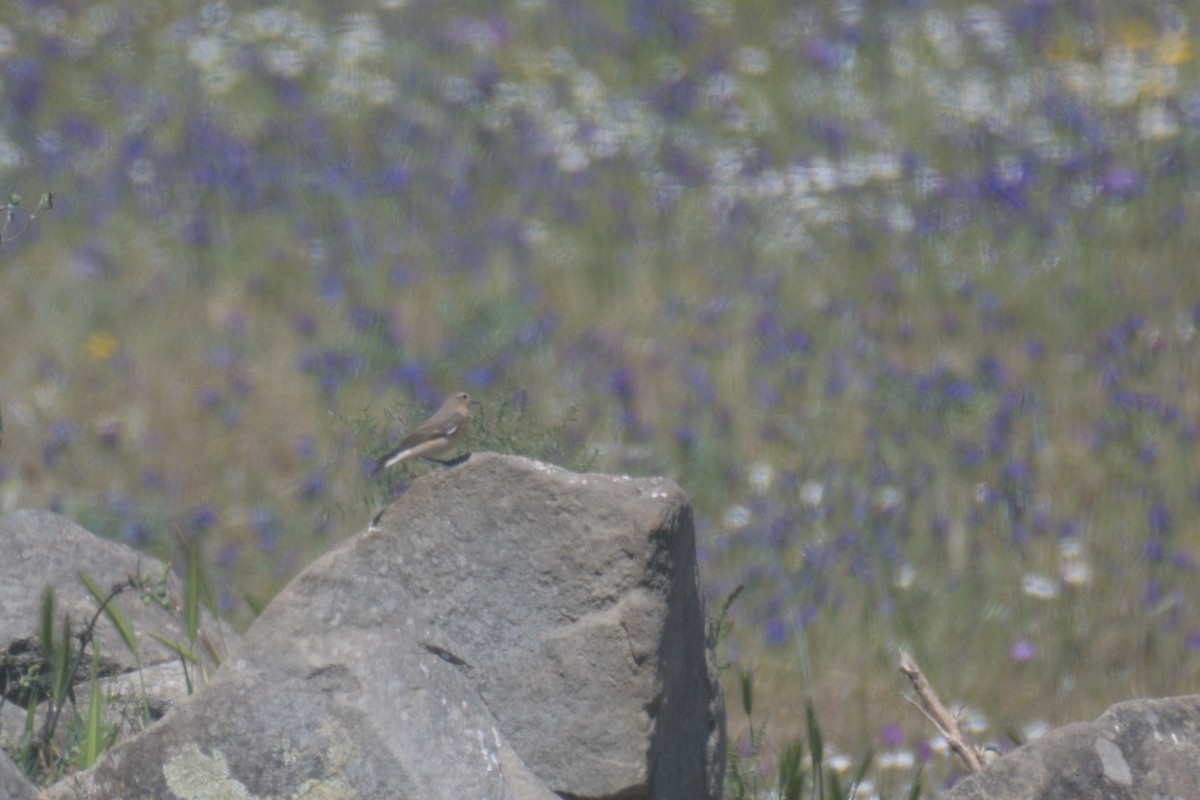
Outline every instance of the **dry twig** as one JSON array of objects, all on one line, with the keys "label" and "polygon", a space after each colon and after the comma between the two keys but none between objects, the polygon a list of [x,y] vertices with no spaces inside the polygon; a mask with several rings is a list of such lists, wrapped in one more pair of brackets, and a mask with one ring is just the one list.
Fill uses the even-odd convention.
[{"label": "dry twig", "polygon": [[967,739],[954,715],[949,712],[941,702],[930,684],[911,655],[901,649],[899,668],[909,679],[920,700],[920,705],[910,697],[905,698],[926,716],[945,738],[949,746],[964,762],[972,773],[982,772],[986,765],[983,751]]}]

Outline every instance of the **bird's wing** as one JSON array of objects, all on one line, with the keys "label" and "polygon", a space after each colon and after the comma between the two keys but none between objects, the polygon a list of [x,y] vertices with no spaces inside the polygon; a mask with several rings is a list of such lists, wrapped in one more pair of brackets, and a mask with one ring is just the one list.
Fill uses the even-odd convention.
[{"label": "bird's wing", "polygon": [[395,450],[403,450],[434,438],[452,436],[467,416],[456,410],[445,417],[437,415],[410,433],[401,441]]}]

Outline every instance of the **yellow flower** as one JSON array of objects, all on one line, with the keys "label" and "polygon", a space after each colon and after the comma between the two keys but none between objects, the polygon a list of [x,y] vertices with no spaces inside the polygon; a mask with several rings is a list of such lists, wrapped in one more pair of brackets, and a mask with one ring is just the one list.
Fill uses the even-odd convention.
[{"label": "yellow flower", "polygon": [[1154,56],[1157,64],[1164,66],[1176,66],[1190,61],[1194,56],[1193,47],[1189,39],[1184,32],[1176,32],[1164,36],[1156,43]]},{"label": "yellow flower", "polygon": [[118,341],[113,335],[102,331],[97,331],[90,335],[86,343],[85,348],[89,356],[98,361],[105,361],[111,358],[116,352],[118,348]]},{"label": "yellow flower", "polygon": [[1131,51],[1142,51],[1149,50],[1156,42],[1155,31],[1148,22],[1139,19],[1128,21],[1121,26],[1117,33],[1115,45]]},{"label": "yellow flower", "polygon": [[1074,60],[1078,55],[1076,46],[1072,40],[1066,36],[1062,35],[1058,35],[1049,42],[1044,51],[1044,55],[1047,60],[1051,62],[1065,62]]}]

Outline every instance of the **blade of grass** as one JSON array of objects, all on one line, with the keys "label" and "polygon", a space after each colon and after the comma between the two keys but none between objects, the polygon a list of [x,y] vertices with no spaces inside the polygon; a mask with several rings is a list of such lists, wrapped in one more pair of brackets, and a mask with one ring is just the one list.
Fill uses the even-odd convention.
[{"label": "blade of grass", "polygon": [[93,642],[93,651],[89,695],[88,717],[85,724],[83,753],[81,767],[85,769],[95,763],[102,751],[102,696],[99,683],[100,661],[100,650],[98,642]]},{"label": "blade of grass", "polygon": [[60,633],[61,639],[55,649],[52,664],[54,672],[52,679],[52,702],[54,706],[61,707],[65,699],[70,686],[72,648],[71,617],[65,614],[63,618],[62,628]]},{"label": "blade of grass", "polygon": [[803,743],[801,739],[796,739],[787,744],[780,758],[777,793],[781,800],[799,800],[802,791],[804,775],[803,760]]},{"label": "blade of grass", "polygon": [[918,769],[909,793],[907,796],[907,800],[919,800],[921,795],[922,785],[921,778],[923,769],[923,765],[917,768]]},{"label": "blade of grass", "polygon": [[813,784],[813,797],[824,799],[824,792],[823,745],[813,703],[810,698],[806,703],[806,718],[809,743],[809,751],[811,755]]},{"label": "blade of grass", "polygon": [[80,570],[78,577],[85,587],[102,609],[105,615],[117,630],[129,652],[136,658],[139,654],[137,641],[131,626],[125,616],[111,602],[112,594],[105,591],[88,575]]},{"label": "blade of grass", "polygon": [[151,632],[151,637],[158,641],[169,649],[174,653],[182,660],[189,663],[195,663],[197,660],[197,656],[192,650],[183,648],[183,646],[156,633]]},{"label": "blade of grass", "polygon": [[190,671],[187,664],[197,662],[197,658],[194,652],[185,649],[177,643],[152,632],[151,636],[176,654],[179,658],[184,671],[185,682],[187,691],[189,695],[193,692],[193,686]]},{"label": "blade of grass", "polygon": [[751,671],[744,671],[740,673],[740,693],[742,706],[745,713],[748,718],[752,716],[753,702],[753,679]]},{"label": "blade of grass", "polygon": [[849,795],[853,796],[857,788],[863,781],[870,766],[874,754],[873,749],[868,749],[861,762],[858,769],[855,774],[849,789]]},{"label": "blade of grass", "polygon": [[53,663],[56,644],[54,640],[54,620],[55,598],[53,587],[47,586],[43,593],[40,614],[39,640],[46,659],[48,663]]},{"label": "blade of grass", "polygon": [[200,602],[200,560],[196,551],[197,547],[193,544],[188,547],[185,554],[186,562],[185,575],[184,600],[185,629],[190,643],[194,643],[198,630],[198,625]]}]

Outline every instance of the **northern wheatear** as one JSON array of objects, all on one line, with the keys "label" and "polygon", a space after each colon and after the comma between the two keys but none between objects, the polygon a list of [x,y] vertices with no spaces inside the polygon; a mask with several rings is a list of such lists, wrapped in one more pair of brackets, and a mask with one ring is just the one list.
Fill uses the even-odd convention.
[{"label": "northern wheatear", "polygon": [[373,473],[412,459],[432,460],[433,456],[451,449],[466,433],[470,407],[470,396],[463,391],[448,397],[436,413],[428,420],[410,433],[393,449],[377,460]]}]

